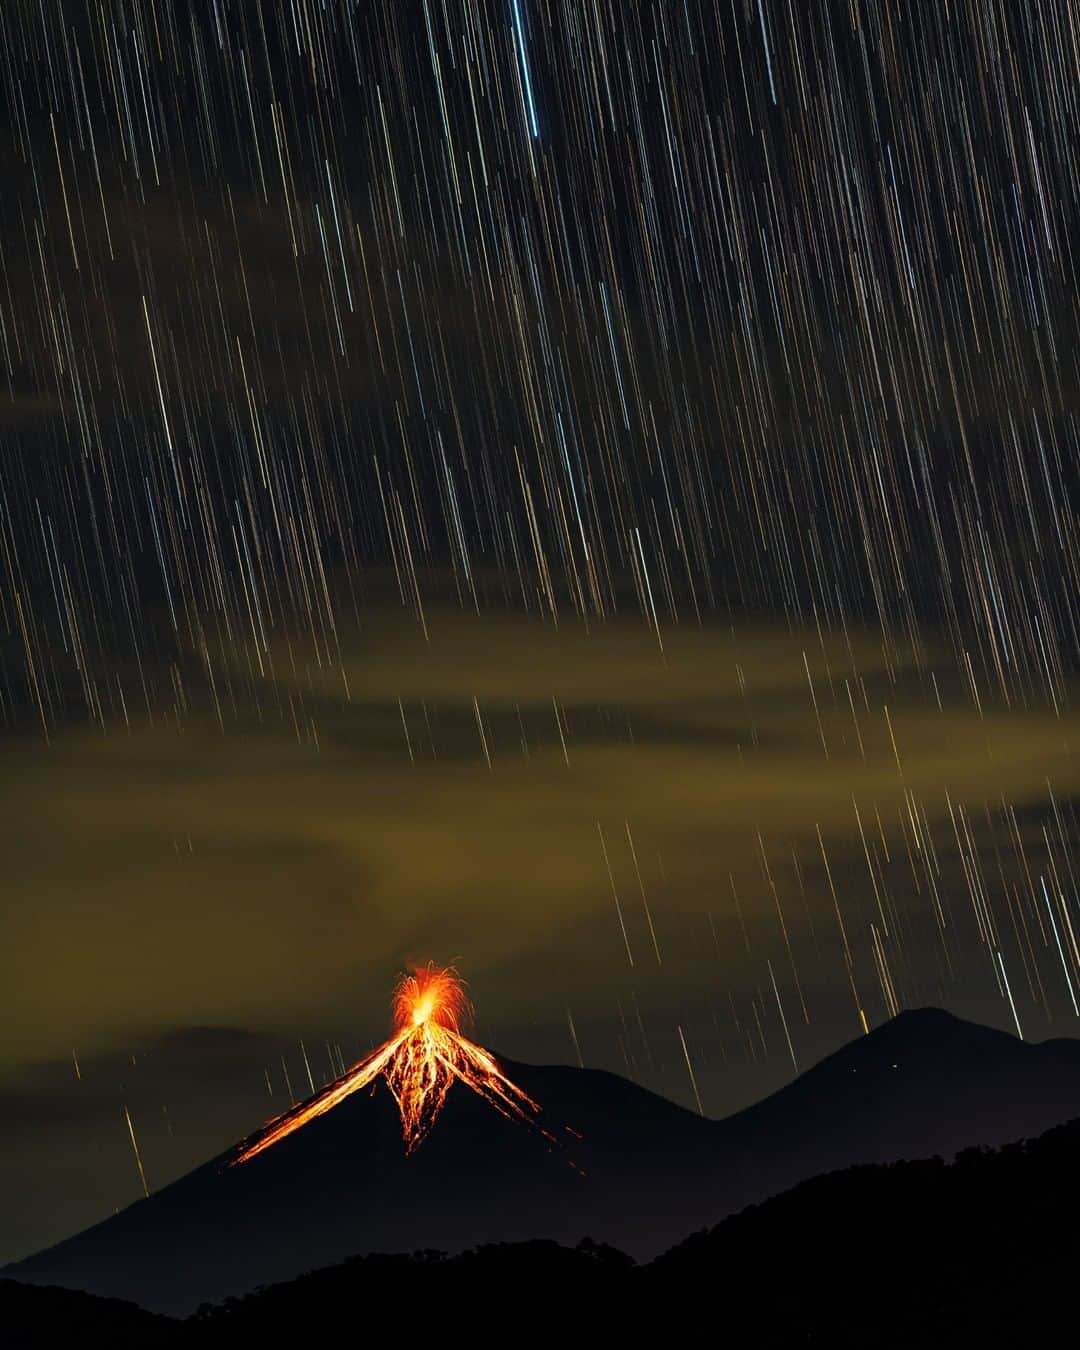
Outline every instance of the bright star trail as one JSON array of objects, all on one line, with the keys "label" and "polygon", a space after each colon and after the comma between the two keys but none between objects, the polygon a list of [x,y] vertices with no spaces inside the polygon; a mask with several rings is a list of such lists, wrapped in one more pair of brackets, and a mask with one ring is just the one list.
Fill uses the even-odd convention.
[{"label": "bright star trail", "polygon": [[525,92],[528,109],[529,125],[532,136],[537,138],[539,130],[534,99],[520,5],[520,0],[513,0],[514,24],[520,52],[522,78],[525,88]]},{"label": "bright star trail", "polygon": [[0,1059],[5,1259],[100,1218],[337,1081],[373,1049],[388,975],[428,956],[467,968],[484,1020],[476,1036],[502,1055],[611,1068],[710,1116],[734,1110],[901,1009],[934,1003],[1033,1040],[1080,1030],[1076,679],[1080,617],[1080,322],[1078,316],[1080,29],[1066,0],[934,4],[543,0],[103,0],[87,6],[11,0],[0,7],[0,716],[6,761],[0,949],[14,954]]}]

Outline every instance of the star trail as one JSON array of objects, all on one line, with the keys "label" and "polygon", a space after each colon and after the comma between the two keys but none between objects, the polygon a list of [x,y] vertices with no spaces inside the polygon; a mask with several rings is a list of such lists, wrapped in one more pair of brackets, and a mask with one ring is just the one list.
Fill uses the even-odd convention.
[{"label": "star trail", "polygon": [[[325,1033],[325,1081],[337,1074],[361,979],[381,992],[405,954],[463,963],[481,992],[485,1045],[613,1066],[714,1115],[833,1044],[917,1002],[943,1002],[1026,1034],[1075,1033],[1080,983],[1074,690],[1080,637],[1078,225],[1080,221],[1080,28],[1068,0],[796,5],[789,0],[190,0],[96,0],[84,6],[12,0],[0,8],[0,715],[9,752],[10,940],[28,1013],[1,1049],[8,1069],[63,1062],[65,1091],[91,1091],[94,1055],[127,1054],[187,1027],[241,1027],[283,1039],[250,1068],[254,1086],[285,1110],[305,1069],[288,1045]],[[128,1072],[101,1110],[119,1159],[101,1186],[159,1184],[215,1126],[163,1136],[161,1087],[140,1098]],[[548,998],[528,964],[555,961],[563,984]]]},{"label": "star trail", "polygon": [[1075,176],[1077,29],[1068,6],[826,7],[812,14],[790,6],[426,3],[6,6],[3,17],[5,144],[0,359],[5,391],[3,622],[17,650],[5,660],[9,713],[25,688],[47,727],[76,678],[85,714],[101,720],[148,697],[108,676],[117,643],[149,665],[151,640],[200,652],[242,631],[258,647],[288,624],[334,660],[336,601],[362,587],[366,566],[391,559],[406,600],[421,605],[420,568],[448,562],[468,603],[481,600],[480,570],[497,569],[526,606],[593,619],[635,607],[656,628],[747,605],[832,627],[870,616],[890,640],[921,641],[928,624],[947,632],[977,697],[1061,699],[1077,642]]}]

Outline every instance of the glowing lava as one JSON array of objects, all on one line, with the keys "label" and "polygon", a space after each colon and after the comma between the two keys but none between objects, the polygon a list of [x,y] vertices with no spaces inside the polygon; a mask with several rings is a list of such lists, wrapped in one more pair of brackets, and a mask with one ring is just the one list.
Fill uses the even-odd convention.
[{"label": "glowing lava", "polygon": [[244,1163],[344,1101],[349,1096],[382,1076],[398,1104],[407,1154],[417,1148],[433,1125],[456,1078],[505,1116],[535,1125],[546,1134],[533,1118],[542,1108],[503,1074],[493,1057],[460,1034],[460,1026],[470,1018],[472,1009],[459,976],[452,968],[441,969],[430,964],[400,979],[392,997],[395,1033],[389,1040],[318,1094],[270,1122],[250,1143],[246,1142],[230,1165]]}]

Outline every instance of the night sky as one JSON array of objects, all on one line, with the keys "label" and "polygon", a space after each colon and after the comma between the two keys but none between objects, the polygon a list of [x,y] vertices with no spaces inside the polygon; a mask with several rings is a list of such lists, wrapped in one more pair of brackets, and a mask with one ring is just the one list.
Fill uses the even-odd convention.
[{"label": "night sky", "polygon": [[932,1003],[1035,1039],[1080,1033],[1080,903],[1075,876],[1080,528],[1077,261],[1080,179],[1080,29],[1068,2],[814,3],[779,0],[99,0],[87,5],[8,0],[0,9],[0,850],[0,1261],[58,1239],[142,1195],[133,1138],[152,1190],[226,1147],[385,1037],[393,980],[412,961],[457,962],[478,1005],[477,1037],[504,1056],[612,1068],[711,1116],[738,1109],[901,1008]]}]

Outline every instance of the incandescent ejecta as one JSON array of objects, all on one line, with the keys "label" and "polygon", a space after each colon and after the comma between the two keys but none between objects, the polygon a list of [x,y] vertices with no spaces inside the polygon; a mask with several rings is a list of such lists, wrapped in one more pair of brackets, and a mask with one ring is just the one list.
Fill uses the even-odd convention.
[{"label": "incandescent ejecta", "polygon": [[394,1035],[321,1092],[267,1124],[262,1131],[244,1143],[230,1165],[247,1162],[382,1076],[398,1104],[407,1154],[416,1149],[432,1127],[456,1078],[505,1116],[534,1125],[548,1138],[552,1137],[536,1121],[541,1106],[507,1078],[489,1053],[464,1037],[459,1029],[473,1012],[461,980],[454,968],[439,968],[430,963],[401,978],[393,992]]}]

